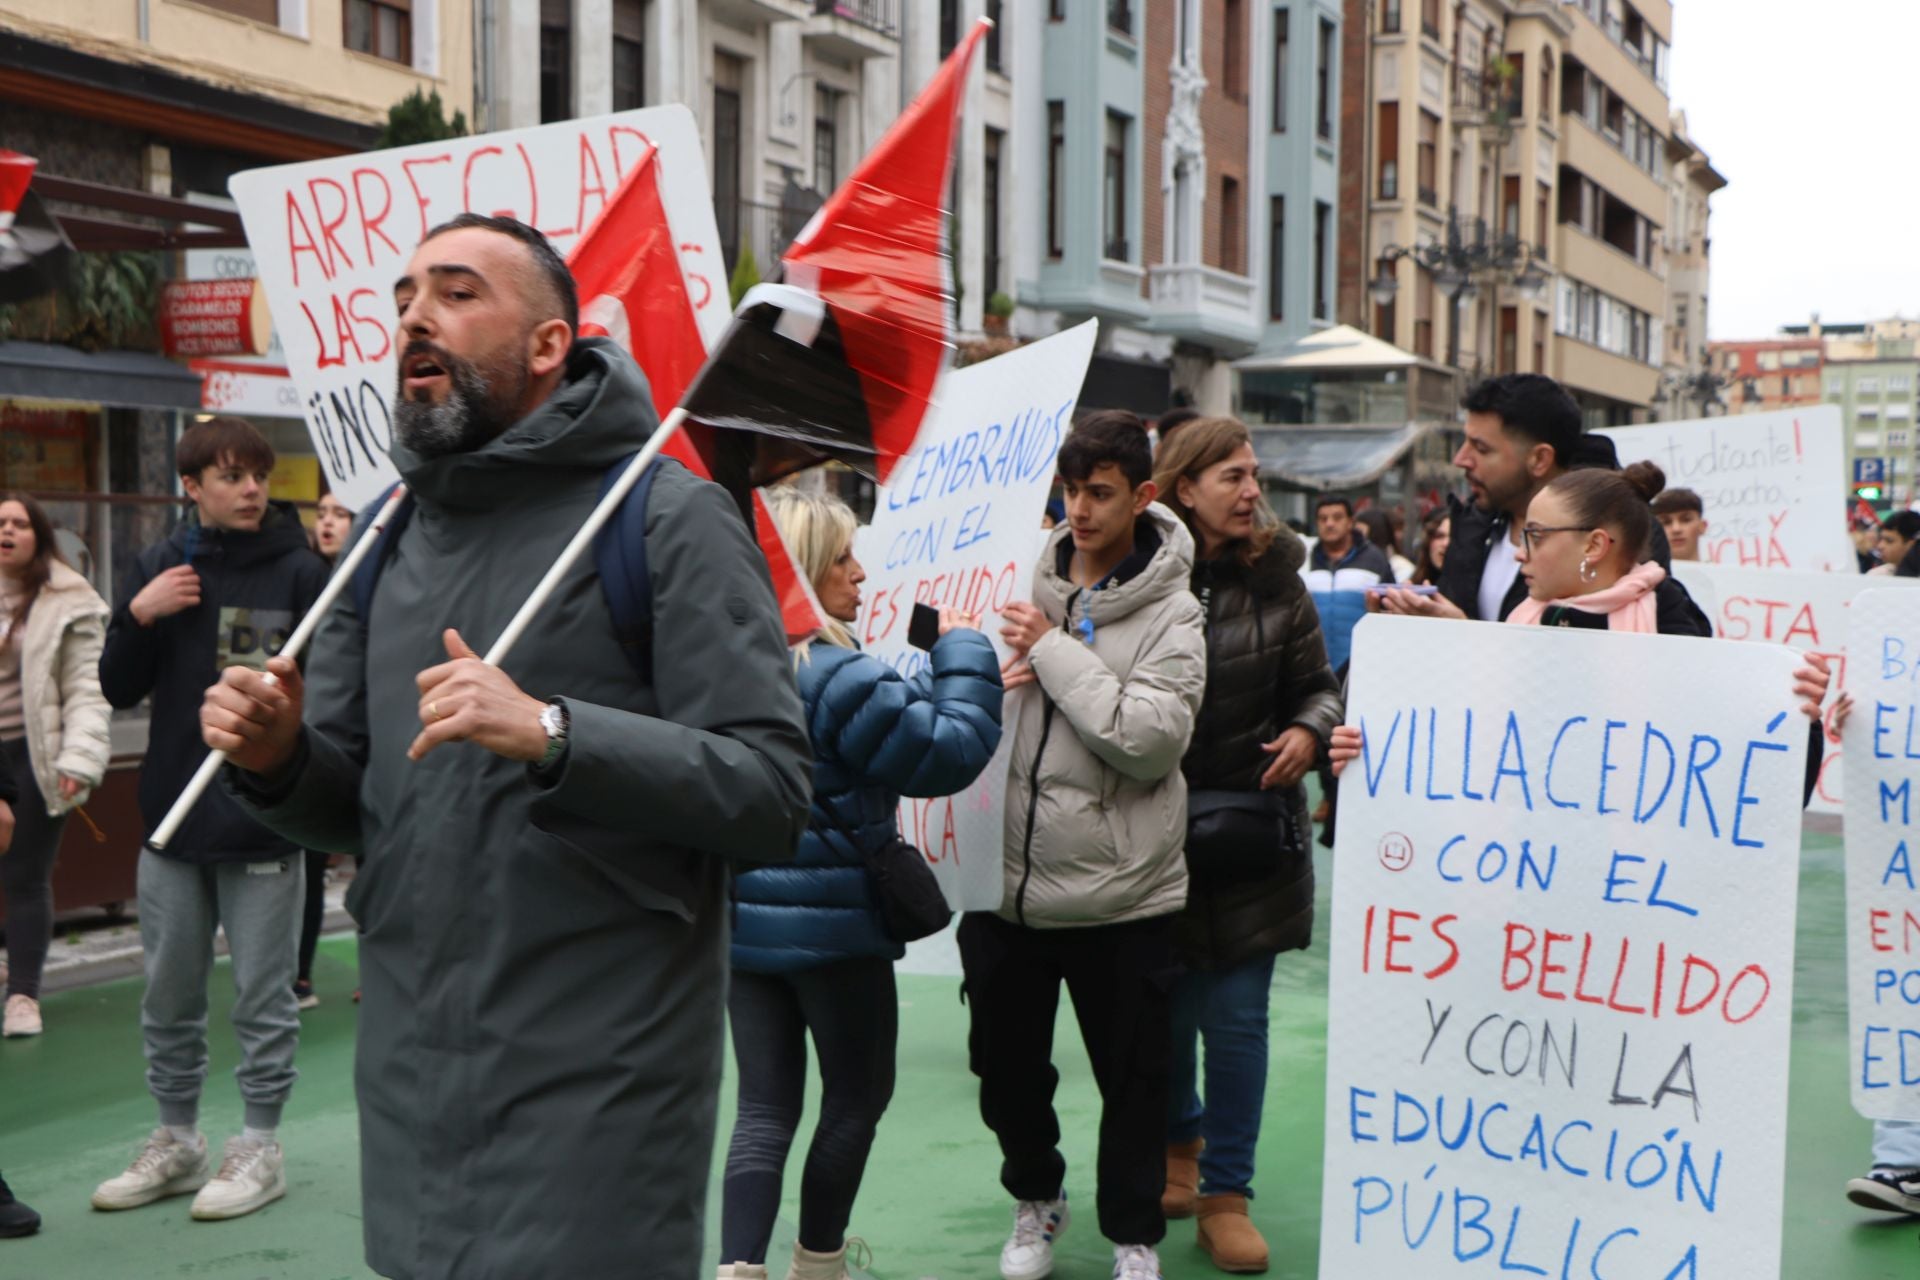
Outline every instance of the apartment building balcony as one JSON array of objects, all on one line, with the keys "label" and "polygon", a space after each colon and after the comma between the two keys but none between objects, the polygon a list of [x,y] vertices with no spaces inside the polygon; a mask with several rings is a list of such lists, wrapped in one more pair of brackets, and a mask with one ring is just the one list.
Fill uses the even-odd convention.
[{"label": "apartment building balcony", "polygon": [[748,28],[761,27],[774,22],[806,19],[813,9],[812,0],[709,0],[710,12],[716,17],[731,24]]},{"label": "apartment building balcony", "polygon": [[811,11],[802,29],[802,40],[820,55],[840,61],[857,63],[873,58],[898,56],[900,52],[900,0],[812,0]]},{"label": "apartment building balcony", "polygon": [[1151,311],[1147,329],[1236,354],[1253,350],[1263,335],[1263,325],[1258,313],[1259,292],[1253,279],[1202,264],[1186,263],[1151,267],[1148,271],[1148,292]]}]

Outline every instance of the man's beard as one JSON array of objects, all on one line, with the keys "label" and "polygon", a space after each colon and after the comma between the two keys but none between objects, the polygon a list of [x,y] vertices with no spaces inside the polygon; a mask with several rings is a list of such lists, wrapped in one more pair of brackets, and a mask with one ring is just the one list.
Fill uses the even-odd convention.
[{"label": "man's beard", "polygon": [[[426,459],[476,450],[504,432],[519,418],[518,409],[531,376],[524,365],[514,366],[503,360],[490,361],[485,369],[432,344],[416,340],[401,353],[394,421],[396,439],[405,447]],[[409,361],[416,355],[428,355],[447,373],[449,386],[444,400],[437,404],[426,398],[411,399],[406,395],[405,372]]]}]

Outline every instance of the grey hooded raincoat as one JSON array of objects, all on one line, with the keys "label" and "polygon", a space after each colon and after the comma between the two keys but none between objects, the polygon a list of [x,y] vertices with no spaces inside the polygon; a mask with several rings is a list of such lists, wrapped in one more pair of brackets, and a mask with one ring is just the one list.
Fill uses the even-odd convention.
[{"label": "grey hooded raincoat", "polygon": [[229,783],[269,827],[308,848],[365,854],[347,904],[359,925],[363,1001],[356,1070],[368,1263],[383,1275],[417,1280],[638,1277],[692,1280],[699,1268],[725,1021],[728,859],[789,860],[809,817],[809,742],[766,566],[738,510],[722,489],[666,462],[650,493],[646,538],[653,593],[653,682],[644,682],[618,644],[591,557],[574,571],[504,666],[529,695],[564,698],[571,717],[570,749],[551,777],[470,744],[446,744],[415,765],[404,757],[420,726],[415,674],[446,659],[441,630],[450,626],[483,652],[589,512],[607,467],[640,445],[656,420],[642,375],[619,348],[587,338],[577,344],[562,387],[535,412],[477,451],[429,460],[394,451],[418,506],[378,581],[364,628],[348,593],[317,635],[307,676],[305,741],[292,780],[270,792],[230,770]]}]

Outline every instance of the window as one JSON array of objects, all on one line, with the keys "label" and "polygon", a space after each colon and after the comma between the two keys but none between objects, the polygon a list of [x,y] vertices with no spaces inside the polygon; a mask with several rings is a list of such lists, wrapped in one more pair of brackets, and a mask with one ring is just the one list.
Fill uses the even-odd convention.
[{"label": "window", "polygon": [[1433,330],[1434,288],[1431,273],[1424,267],[1417,267],[1415,273],[1414,354],[1432,360],[1434,352]]},{"label": "window", "polygon": [[[1864,376],[1859,378],[1856,384],[1856,391],[1860,394],[1879,394],[1880,388],[1879,378],[1875,376]],[[1762,368],[1771,368],[1778,367],[1777,362],[1773,364],[1768,364],[1764,355],[1762,361]]]},{"label": "window", "polygon": [[838,185],[837,170],[838,163],[837,126],[841,94],[828,88],[816,88],[816,116],[814,126],[813,183],[815,190],[824,196],[833,192]]},{"label": "window", "polygon": [[1554,70],[1553,55],[1550,49],[1542,49],[1540,76],[1539,108],[1542,118],[1546,117],[1550,111],[1549,104],[1553,102],[1553,78]]},{"label": "window", "polygon": [[1325,320],[1330,317],[1328,281],[1331,250],[1330,233],[1332,207],[1326,202],[1316,200],[1314,208],[1314,244],[1313,319]]},{"label": "window", "polygon": [[1285,237],[1286,219],[1284,196],[1271,196],[1270,201],[1268,270],[1269,317],[1274,321],[1282,321],[1285,315],[1284,294]]},{"label": "window", "polygon": [[1049,256],[1059,259],[1064,253],[1065,193],[1064,188],[1065,137],[1064,103],[1060,101],[1048,102],[1047,199],[1047,234]]},{"label": "window", "polygon": [[1520,235],[1520,187],[1521,179],[1518,175],[1508,174],[1502,178],[1502,199],[1501,230],[1503,235],[1517,239]]},{"label": "window", "polygon": [[938,34],[940,53],[942,60],[952,51],[959,41],[959,0],[940,0],[938,20]]},{"label": "window", "polygon": [[1539,181],[1537,187],[1535,237],[1535,249],[1538,256],[1544,259],[1548,257],[1548,228],[1550,224],[1550,211],[1552,200],[1552,188],[1546,181]]},{"label": "window", "polygon": [[1130,0],[1107,0],[1107,22],[1110,29],[1126,35],[1131,36],[1133,28],[1133,21]]},{"label": "window", "polygon": [[1222,176],[1220,192],[1220,243],[1219,266],[1224,271],[1239,274],[1244,272],[1241,223],[1241,187],[1237,178]]},{"label": "window", "polygon": [[1106,117],[1106,134],[1103,171],[1103,255],[1117,261],[1130,261],[1130,248],[1127,238],[1127,177],[1129,118],[1110,110]]},{"label": "window", "polygon": [[1506,60],[1513,68],[1512,79],[1506,83],[1506,100],[1503,105],[1509,117],[1516,120],[1523,118],[1525,113],[1524,90],[1525,78],[1524,55],[1517,52],[1506,54]]},{"label": "window", "polygon": [[612,30],[613,92],[612,106],[615,111],[635,109],[644,105],[644,37],[642,0],[614,0]]},{"label": "window", "polygon": [[1423,34],[1436,40],[1440,39],[1441,0],[1421,0],[1421,22]]},{"label": "window", "polygon": [[[198,0],[198,2],[218,10],[275,27],[279,26],[278,0]],[[361,49],[365,53],[371,50]]]},{"label": "window", "polygon": [[1519,372],[1518,365],[1519,342],[1518,333],[1518,308],[1511,306],[1502,306],[1499,312],[1499,340],[1497,352],[1497,372],[1504,374]]},{"label": "window", "polygon": [[1288,72],[1289,32],[1289,9],[1279,8],[1274,11],[1273,83],[1272,126],[1274,132],[1284,132],[1286,128],[1288,94],[1290,83]]},{"label": "window", "polygon": [[1536,312],[1533,333],[1533,361],[1530,372],[1546,374],[1546,333],[1548,325],[1548,316],[1542,312]]},{"label": "window", "polygon": [[714,60],[713,120],[714,156],[713,200],[722,252],[729,270],[739,260],[743,149],[742,89],[747,75],[744,59],[716,52]]},{"label": "window", "polygon": [[1382,32],[1390,34],[1401,32],[1401,0],[1382,0],[1381,10],[1382,14]]},{"label": "window", "polygon": [[1398,177],[1399,127],[1398,102],[1383,102],[1378,105],[1378,198],[1382,200],[1395,200],[1399,198]]},{"label": "window", "polygon": [[1423,109],[1419,114],[1419,135],[1417,161],[1418,198],[1422,204],[1433,207],[1438,205],[1437,178],[1437,150],[1440,127],[1439,117]]},{"label": "window", "polygon": [[985,38],[985,61],[989,71],[1004,72],[1004,59],[1002,34],[1004,27],[1002,0],[985,0],[985,15],[993,24]]},{"label": "window", "polygon": [[1911,390],[1912,384],[1910,375],[1889,375],[1887,387],[1889,392],[1905,393]]},{"label": "window", "polygon": [[1320,138],[1331,140],[1333,136],[1333,122],[1334,108],[1332,90],[1333,65],[1336,54],[1335,24],[1323,18],[1319,24],[1318,58],[1316,71],[1317,133]]},{"label": "window", "polygon": [[568,0],[541,0],[539,50],[540,114],[542,124],[567,119],[574,115],[571,86],[571,39],[570,8]]},{"label": "window", "polygon": [[[411,32],[411,0],[346,0],[344,7],[344,44],[349,49],[408,65],[412,63]],[[216,6],[249,17],[259,16],[251,9],[274,10],[274,17],[258,19],[277,24],[277,3],[243,7],[239,4],[228,3]]]},{"label": "window", "polygon": [[1001,189],[1001,161],[1005,134],[990,127],[985,132],[983,166],[983,213],[985,237],[983,271],[983,286],[988,297],[1001,290],[1001,224],[1002,212]]},{"label": "window", "polygon": [[1223,63],[1222,72],[1222,93],[1231,100],[1244,101],[1246,96],[1245,71],[1245,32],[1246,18],[1242,0],[1224,0],[1221,43]]},{"label": "window", "polygon": [[1063,21],[1066,16],[1065,10],[1066,0],[1049,0],[1049,11],[1048,15],[1050,21]]}]

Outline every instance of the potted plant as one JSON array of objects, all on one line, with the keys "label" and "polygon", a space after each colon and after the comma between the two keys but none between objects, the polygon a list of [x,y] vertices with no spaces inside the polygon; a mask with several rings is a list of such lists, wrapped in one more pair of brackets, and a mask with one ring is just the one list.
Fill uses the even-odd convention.
[{"label": "potted plant", "polygon": [[1012,297],[1003,291],[996,291],[988,299],[983,310],[983,323],[986,333],[994,335],[1003,335],[1007,332],[1009,320],[1016,305]]}]

